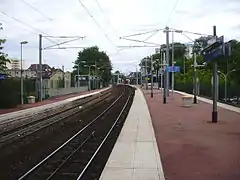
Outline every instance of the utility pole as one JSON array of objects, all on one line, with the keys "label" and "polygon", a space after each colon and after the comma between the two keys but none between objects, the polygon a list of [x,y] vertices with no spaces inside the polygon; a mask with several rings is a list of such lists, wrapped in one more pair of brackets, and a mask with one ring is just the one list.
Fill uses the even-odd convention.
[{"label": "utility pole", "polygon": [[161,51],[161,74],[160,79],[161,77],[160,81],[161,85],[161,91],[162,93],[163,85],[163,71],[164,73],[163,68],[163,56],[164,54],[162,53],[165,53]]},{"label": "utility pole", "polygon": [[148,90],[148,79],[147,76],[148,78],[147,73],[147,59],[143,59],[145,60],[145,80],[146,90]]},{"label": "utility pole", "polygon": [[[215,123],[219,122],[218,121],[217,103],[217,93],[218,89],[217,82],[217,69],[218,63],[217,65],[217,60],[215,60],[217,59],[213,60],[212,68],[213,80],[213,91],[212,95],[213,103],[212,118],[212,122]],[[213,35],[216,39],[217,38],[216,31],[216,26],[213,26]]]},{"label": "utility pole", "polygon": [[[167,45],[166,50],[166,64],[168,67],[169,63],[169,27],[166,27],[166,31],[165,29],[166,35],[166,47]],[[166,77],[167,83],[165,87],[163,87],[167,89],[167,96],[169,96],[169,72],[166,71],[166,69],[165,69],[166,73]]]},{"label": "utility pole", "polygon": [[196,71],[197,65],[196,56],[196,52],[194,52],[194,102],[192,103],[197,104],[197,75]]},{"label": "utility pole", "polygon": [[172,31],[172,97],[174,94],[174,31]]},{"label": "utility pole", "polygon": [[64,65],[62,65],[63,77],[63,88],[67,87],[65,85],[65,72]]},{"label": "utility pole", "polygon": [[142,61],[140,64],[140,84],[142,88]]},{"label": "utility pole", "polygon": [[23,66],[22,63],[23,65],[22,60],[23,62],[22,57],[22,43],[21,46],[21,104],[24,104],[23,97]]},{"label": "utility pole", "polygon": [[24,92],[22,91],[24,91],[23,86],[23,44],[27,44],[29,42],[25,41],[21,41],[23,42],[20,42],[21,50],[20,55],[21,53],[21,61],[20,59],[21,68],[20,66],[21,72],[20,71],[21,75],[21,80],[20,85],[21,83],[21,92],[20,90],[21,94],[21,104],[24,104],[24,100],[23,96]]},{"label": "utility pole", "polygon": [[166,64],[166,57],[164,52],[163,57],[163,67],[164,71],[163,69],[164,75],[164,87],[163,100],[163,104],[166,104],[167,88],[166,89],[167,84],[167,80],[166,76],[167,78]]},{"label": "utility pole", "polygon": [[40,97],[39,95],[40,100],[41,102],[43,98],[42,89],[42,34],[39,34],[39,93]]},{"label": "utility pole", "polygon": [[138,85],[138,68],[136,66],[136,85]]},{"label": "utility pole", "polygon": [[153,98],[153,56],[151,56],[151,98]]},{"label": "utility pole", "polygon": [[79,87],[79,83],[80,69],[80,62],[78,63],[77,76],[77,87]]}]

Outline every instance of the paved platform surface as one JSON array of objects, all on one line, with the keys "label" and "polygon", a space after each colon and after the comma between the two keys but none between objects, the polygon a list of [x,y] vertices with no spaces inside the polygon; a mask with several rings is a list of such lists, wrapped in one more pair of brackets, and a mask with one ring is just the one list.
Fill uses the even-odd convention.
[{"label": "paved platform surface", "polygon": [[100,180],[164,180],[161,162],[157,147],[156,141],[152,125],[151,119],[145,99],[141,91],[137,89],[136,91],[132,106],[116,143],[101,175]]},{"label": "paved platform surface", "polygon": [[49,98],[51,99],[43,100],[42,102],[38,102],[31,104],[18,105],[20,106],[16,108],[6,109],[0,109],[0,115],[1,115],[14,112],[23,110],[27,109],[41,106],[54,103],[58,102],[71,98],[80,96],[99,91],[99,89],[96,90],[88,91],[87,91],[76,93],[69,94],[55,97]]},{"label": "paved platform surface", "polygon": [[154,90],[154,97],[150,98],[150,91],[143,90],[148,105],[152,120],[157,141],[161,156],[165,178],[167,180],[240,180],[240,114],[234,111],[233,107],[231,111],[224,108],[228,107],[220,106],[218,109],[219,123],[211,123],[211,116],[212,108],[211,101],[201,98],[198,104],[188,108],[181,107],[181,99],[182,95],[176,93],[167,98],[167,104],[163,104],[162,95],[159,90]]}]

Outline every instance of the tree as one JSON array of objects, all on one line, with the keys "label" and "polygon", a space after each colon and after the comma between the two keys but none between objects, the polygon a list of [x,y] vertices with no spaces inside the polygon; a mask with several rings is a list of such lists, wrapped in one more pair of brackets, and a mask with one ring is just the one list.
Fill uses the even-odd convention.
[{"label": "tree", "polygon": [[78,65],[79,65],[80,75],[88,75],[90,69],[90,75],[95,75],[100,76],[105,83],[109,83],[109,82],[111,79],[111,74],[112,66],[109,58],[105,51],[99,51],[99,49],[97,46],[93,46],[93,47],[86,48],[81,51],[78,52],[78,56],[74,66],[73,69],[74,69],[73,74],[77,74]]},{"label": "tree", "polygon": [[7,69],[6,64],[7,62],[11,62],[10,61],[7,57],[7,53],[6,55],[3,51],[2,53],[3,48],[3,44],[7,41],[4,39],[0,39],[0,73],[4,73],[6,70]]},{"label": "tree", "polygon": [[208,44],[207,45],[208,40],[212,39],[212,36],[202,36],[199,38],[195,39],[193,49],[194,47],[194,51],[198,54],[200,54],[201,50],[207,46]]}]

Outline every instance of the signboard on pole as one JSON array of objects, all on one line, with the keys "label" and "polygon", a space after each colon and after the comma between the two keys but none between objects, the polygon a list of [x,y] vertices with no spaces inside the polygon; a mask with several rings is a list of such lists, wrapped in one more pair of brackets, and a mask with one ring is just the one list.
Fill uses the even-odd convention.
[{"label": "signboard on pole", "polygon": [[7,75],[6,77],[6,74],[0,74],[0,80],[6,79]]},{"label": "signboard on pole", "polygon": [[204,59],[207,62],[209,62],[214,59],[220,56],[226,55],[225,54],[225,49],[224,36],[222,36],[218,38],[214,37],[212,39],[208,40],[208,45],[204,50],[204,55],[203,53]]},{"label": "signboard on pole", "polygon": [[167,66],[167,67],[166,71],[169,72],[180,72],[180,67],[178,66]]}]

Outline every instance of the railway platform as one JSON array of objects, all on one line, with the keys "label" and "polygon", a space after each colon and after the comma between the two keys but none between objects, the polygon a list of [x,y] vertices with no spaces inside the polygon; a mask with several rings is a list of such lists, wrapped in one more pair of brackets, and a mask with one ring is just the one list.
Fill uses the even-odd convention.
[{"label": "railway platform", "polygon": [[194,104],[190,107],[182,107],[182,96],[191,95],[177,91],[172,95],[171,91],[167,100],[167,104],[163,104],[163,94],[158,90],[154,90],[153,98],[151,98],[150,90],[142,90],[146,99],[151,116],[157,142],[159,151],[160,152],[165,178],[169,180],[236,180],[240,179],[240,108],[235,107],[221,103],[218,103],[218,123],[211,123],[212,105],[212,101],[198,96],[198,104]]},{"label": "railway platform", "polygon": [[99,89],[90,91],[86,91],[77,93],[60,96],[45,100],[41,101],[43,102],[38,102],[31,104],[25,104],[19,107],[20,108],[6,109],[0,109],[0,121],[3,120],[5,120],[11,118],[15,118],[15,117],[24,115],[30,113],[36,113],[44,110],[50,108],[62,105],[75,100],[83,98],[87,96],[93,95],[97,93],[102,92],[108,89],[109,89],[109,87],[107,88]]},{"label": "railway platform", "polygon": [[140,89],[135,90],[135,96],[127,118],[119,136],[110,156],[101,175],[100,180],[140,180],[146,180],[150,179],[155,180],[164,180],[164,177],[160,158],[155,137],[151,119],[145,99]]},{"label": "railway platform", "polygon": [[102,173],[100,180],[137,179],[148,180],[193,180],[191,179],[200,180],[236,180],[240,179],[240,128],[240,108],[233,107],[222,103],[218,103],[219,123],[211,123],[211,117],[212,107],[211,100],[199,97],[198,104],[194,104],[188,108],[182,106],[182,97],[187,95],[192,96],[187,93],[176,91],[167,98],[167,104],[163,104],[163,95],[160,90],[154,89],[154,96],[151,98],[150,90],[137,89],[135,95],[133,103],[121,132]]}]

